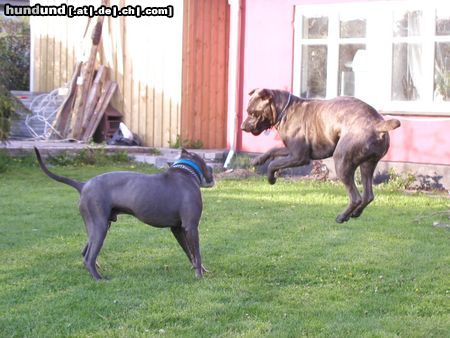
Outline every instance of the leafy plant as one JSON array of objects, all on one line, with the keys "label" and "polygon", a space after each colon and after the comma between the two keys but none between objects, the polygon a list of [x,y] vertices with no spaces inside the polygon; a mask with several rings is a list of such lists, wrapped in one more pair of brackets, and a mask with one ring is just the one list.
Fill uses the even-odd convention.
[{"label": "leafy plant", "polygon": [[9,155],[7,154],[5,150],[0,150],[0,173],[5,172],[7,169],[10,163],[11,159]]},{"label": "leafy plant", "polygon": [[204,145],[202,140],[197,140],[195,141],[187,139],[182,139],[180,135],[177,135],[175,143],[173,143],[169,141],[169,147],[172,148],[179,148],[198,149],[202,149]]},{"label": "leafy plant", "polygon": [[130,161],[127,152],[117,152],[110,154],[107,153],[105,149],[95,149],[89,148],[81,150],[78,154],[74,154],[66,152],[60,153],[56,155],[51,155],[47,157],[47,162],[53,165],[62,166],[78,166],[76,167],[87,165],[104,165],[118,163],[126,163]]},{"label": "leafy plant", "polygon": [[254,170],[254,166],[251,163],[251,157],[247,155],[243,154],[236,154],[232,159],[229,165],[230,170],[231,169],[250,169]]},{"label": "leafy plant", "polygon": [[407,173],[402,175],[397,173],[394,168],[389,168],[388,173],[388,180],[385,184],[389,189],[395,191],[409,189],[413,188],[414,182],[415,184],[416,179],[415,175],[412,173]]},{"label": "leafy plant", "polygon": [[4,141],[8,138],[11,127],[11,124],[14,119],[18,118],[18,115],[16,111],[20,105],[19,101],[14,97],[10,93],[4,85],[0,82],[0,141]]},{"label": "leafy plant", "polygon": [[30,34],[29,19],[25,17],[15,18],[13,19],[0,16],[0,64],[2,83],[10,90],[28,90],[29,86],[30,51]]},{"label": "leafy plant", "polygon": [[35,167],[37,166],[37,162],[35,156],[30,154],[23,156],[11,156],[6,150],[2,149],[0,151],[0,173],[5,172],[12,168],[16,167],[22,167],[20,168],[29,167]]}]

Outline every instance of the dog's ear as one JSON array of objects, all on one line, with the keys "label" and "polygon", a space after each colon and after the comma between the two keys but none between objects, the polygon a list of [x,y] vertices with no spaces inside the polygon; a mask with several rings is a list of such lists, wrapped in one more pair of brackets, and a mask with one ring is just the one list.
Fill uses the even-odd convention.
[{"label": "dog's ear", "polygon": [[271,100],[270,104],[271,104],[272,117],[272,121],[271,121],[273,125],[276,123],[278,117],[277,114],[276,106],[274,100]]},{"label": "dog's ear", "polygon": [[262,100],[271,100],[273,98],[273,94],[272,90],[268,89],[262,89],[258,94]]},{"label": "dog's ear", "polygon": [[184,155],[188,155],[189,154],[185,148],[181,148],[181,154]]},{"label": "dog's ear", "polygon": [[265,114],[264,114],[268,120],[270,120],[272,124],[275,124],[277,117],[277,113],[274,98],[275,93],[272,90],[268,89],[262,89],[258,94],[261,99],[268,102],[270,109],[265,110]]}]

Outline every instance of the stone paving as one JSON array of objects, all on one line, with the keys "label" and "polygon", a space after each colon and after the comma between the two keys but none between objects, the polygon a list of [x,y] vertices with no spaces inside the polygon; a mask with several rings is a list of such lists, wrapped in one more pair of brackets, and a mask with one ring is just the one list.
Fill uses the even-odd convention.
[{"label": "stone paving", "polygon": [[[33,152],[33,147],[37,147],[43,155],[56,155],[63,152],[72,153],[77,153],[84,149],[105,149],[105,151],[110,153],[122,151],[125,151],[138,162],[145,162],[154,165],[159,168],[163,167],[168,163],[173,162],[180,154],[180,149],[143,147],[134,146],[130,147],[126,146],[117,146],[94,144],[89,144],[78,142],[44,141],[23,140],[11,140],[5,143],[0,143],[0,149],[4,149],[10,154],[14,156],[26,155]],[[224,162],[227,151],[224,149],[192,149],[188,150],[198,154],[208,162],[220,166]]]}]

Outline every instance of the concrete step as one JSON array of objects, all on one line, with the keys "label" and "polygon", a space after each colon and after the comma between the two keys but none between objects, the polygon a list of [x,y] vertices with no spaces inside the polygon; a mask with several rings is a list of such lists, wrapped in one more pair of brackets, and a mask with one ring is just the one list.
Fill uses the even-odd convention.
[{"label": "concrete step", "polygon": [[[100,145],[75,142],[45,141],[12,140],[5,143],[0,143],[0,149],[5,149],[11,156],[21,156],[33,153],[33,147],[37,147],[43,156],[51,155],[54,156],[65,152],[75,154],[85,149],[104,149],[107,153],[111,153],[124,151],[136,161],[154,165],[159,168],[163,168],[168,163],[174,162],[180,155],[181,149],[167,148],[136,147]],[[196,153],[208,162],[215,166],[221,166],[224,162],[227,151],[223,149],[188,149],[188,151]]]},{"label": "concrete step", "polygon": [[[176,149],[162,148],[158,150],[162,153],[158,155],[141,154],[143,153],[135,154],[129,154],[135,161],[149,164],[153,165],[158,168],[163,168],[174,161],[179,158],[180,154],[180,150]],[[222,166],[226,155],[226,151],[222,150],[204,150],[194,149],[187,151],[193,152],[197,154],[203,158],[210,166],[217,167]]]}]

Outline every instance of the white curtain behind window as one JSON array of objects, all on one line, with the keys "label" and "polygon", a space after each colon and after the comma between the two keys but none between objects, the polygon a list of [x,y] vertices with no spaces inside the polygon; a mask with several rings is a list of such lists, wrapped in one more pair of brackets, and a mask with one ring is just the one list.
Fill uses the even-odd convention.
[{"label": "white curtain behind window", "polygon": [[[409,92],[405,99],[410,100],[416,100],[423,96],[424,91],[423,87],[425,83],[423,80],[422,57],[422,45],[418,44],[407,44],[407,74],[404,74],[403,85],[404,92]],[[416,12],[408,12],[408,31],[407,36],[420,36],[423,32],[423,22],[422,15],[420,15]]]}]

